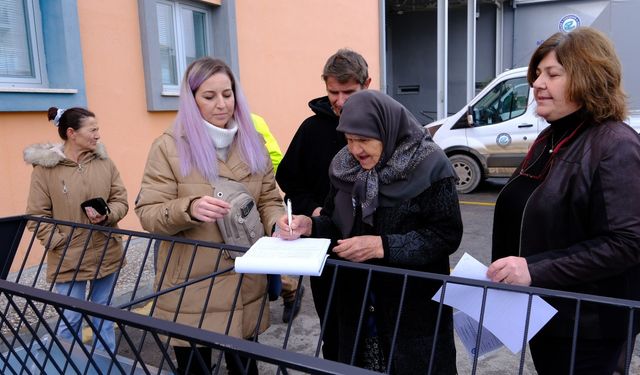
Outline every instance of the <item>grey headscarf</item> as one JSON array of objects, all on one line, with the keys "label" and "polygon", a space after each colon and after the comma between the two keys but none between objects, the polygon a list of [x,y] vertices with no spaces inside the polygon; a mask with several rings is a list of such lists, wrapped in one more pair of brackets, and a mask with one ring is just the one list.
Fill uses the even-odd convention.
[{"label": "grey headscarf", "polygon": [[333,219],[345,237],[349,236],[353,226],[355,212],[354,208],[358,201],[362,208],[362,219],[365,224],[373,225],[373,215],[378,207],[392,207],[423,192],[435,182],[444,178],[457,176],[443,151],[435,144],[428,133],[408,110],[388,95],[372,90],[364,90],[351,95],[343,107],[337,129],[341,132],[380,140],[384,147],[379,161],[375,167],[369,170],[364,170],[358,161],[349,152],[347,146],[340,150],[333,159],[329,172],[331,182],[337,189]]}]

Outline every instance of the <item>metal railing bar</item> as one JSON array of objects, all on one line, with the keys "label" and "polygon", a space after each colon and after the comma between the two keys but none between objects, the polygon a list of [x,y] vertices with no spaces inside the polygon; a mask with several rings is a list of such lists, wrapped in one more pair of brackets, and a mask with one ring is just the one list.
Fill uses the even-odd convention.
[{"label": "metal railing bar", "polygon": [[257,360],[313,374],[375,374],[375,372],[357,368],[348,365],[298,353],[285,351],[281,349],[218,333],[138,314],[124,310],[119,310],[109,306],[104,306],[62,295],[53,295],[49,292],[0,280],[0,290],[5,290],[14,295],[53,305],[57,309],[71,308],[76,311],[101,318],[114,320],[130,326],[201,345],[225,351],[231,350],[243,356]]},{"label": "metal railing bar", "polygon": [[[63,373],[67,374],[66,373],[66,368],[69,363],[72,367],[77,368],[74,362],[70,360],[71,353],[73,353],[74,348],[77,342],[80,349],[87,357],[88,363],[89,361],[100,374],[103,372],[99,371],[97,364],[93,358],[91,354],[84,345],[82,341],[82,333],[75,332],[74,330],[69,330],[74,338],[70,344],[69,354],[65,353],[65,357],[67,357],[67,359]],[[60,320],[65,324],[70,327],[71,325],[68,319],[64,316],[63,311],[66,308],[54,305],[53,307],[59,315]],[[84,317],[88,313],[80,311]],[[78,301],[87,302],[85,301],[76,299],[74,300]],[[80,374],[79,368],[76,373]],[[73,298],[66,296],[64,297]],[[53,340],[52,343],[53,346]]]},{"label": "metal railing bar", "polygon": [[364,313],[368,303],[369,293],[372,275],[372,270],[368,270],[364,293],[363,296],[363,301],[361,305],[356,333],[354,341],[353,349],[350,361],[350,365],[355,365],[355,361],[358,351],[360,336],[362,329]]},{"label": "metal railing bar", "polygon": [[[140,264],[140,268],[134,283],[133,292],[130,298],[129,303],[135,300],[140,284],[144,270],[144,267],[147,262],[153,240],[148,240],[145,252],[142,260]],[[127,248],[129,248],[129,245],[132,240],[132,236],[129,233],[127,241]],[[124,308],[121,304],[120,308],[126,309],[130,309],[133,305],[130,304],[128,305],[125,304]],[[153,260],[156,262],[156,259]]]},{"label": "metal railing bar", "polygon": [[[149,299],[152,299],[149,315],[153,316],[157,304],[158,298],[156,294],[160,291],[163,284],[166,273],[165,271],[168,269],[169,261],[173,254],[175,246],[175,240],[171,240],[169,246],[167,259],[165,261],[163,267],[163,271],[161,272],[160,279],[157,285],[157,289],[150,297],[146,297],[139,302],[137,302],[134,304],[140,303]],[[136,350],[141,351],[146,338],[147,331],[144,331],[139,346]],[[167,340],[166,345],[162,346],[164,350],[167,350],[170,340],[168,337]],[[119,308],[124,309],[133,304],[129,303],[127,307],[119,306]],[[154,261],[157,265],[157,259],[154,259]],[[160,367],[162,367],[163,363],[162,361]],[[150,246],[148,245],[148,251]]]},{"label": "metal railing bar", "polygon": [[[150,374],[146,364],[143,360],[140,354],[140,351],[132,350],[133,354],[135,357],[135,361],[132,362],[132,374],[137,367],[138,362],[139,362],[146,374]],[[135,343],[126,331],[127,326],[124,325],[119,322],[115,322],[120,332],[121,332],[120,337],[124,338],[129,347],[133,348]],[[108,374],[111,370],[110,366]]]},{"label": "metal railing bar", "polygon": [[[58,263],[54,279],[50,284],[49,291],[53,290],[57,276],[62,265],[63,260],[67,252],[70,243],[76,228],[72,225],[71,231],[68,236],[66,240],[62,255],[60,258],[60,262]],[[49,245],[52,238],[55,230],[57,227],[57,223],[54,224],[49,237]],[[43,316],[47,305],[45,304],[42,309],[38,315]],[[25,350],[31,352],[33,343],[33,341],[29,343],[29,347]],[[47,245],[43,257],[50,251],[50,246]],[[39,320],[36,326],[36,331],[38,331],[40,327],[41,321]],[[27,306],[25,305],[21,315],[24,316]],[[37,280],[34,278],[34,286]],[[20,330],[22,326],[18,326],[18,330]],[[69,293],[72,291],[69,289]],[[40,268],[42,265],[40,263]],[[38,272],[41,270],[39,268]],[[46,366],[46,359],[45,364]],[[57,331],[57,325],[56,328]]]},{"label": "metal railing bar", "polygon": [[285,333],[284,341],[282,347],[282,348],[286,350],[288,346],[288,343],[294,319],[295,311],[295,306],[300,303],[301,303],[300,299],[302,298],[301,292],[303,285],[303,276],[299,276],[298,281],[298,285],[296,289],[295,296],[293,304],[294,307],[291,312]]},{"label": "metal railing bar", "polygon": [[[54,223],[50,234],[48,240],[48,244],[50,244],[52,238],[55,230],[57,227],[57,223]],[[40,262],[38,269],[38,274],[39,274],[44,262]],[[3,313],[5,316],[8,312],[8,305],[7,305]],[[20,331],[22,322],[21,320],[16,330]],[[34,278],[32,286],[35,287],[36,282],[38,278]],[[26,311],[26,305],[21,313],[22,317]],[[37,220],[36,227],[39,228],[41,222]],[[32,234],[32,239],[35,237],[37,232],[34,231],[33,236]],[[43,253],[42,261],[46,255],[47,251]],[[18,275],[22,275],[22,270],[21,268]],[[0,324],[0,328],[2,328],[3,324]],[[31,246],[34,242],[30,242]],[[27,350],[31,350],[30,346]],[[25,263],[27,258],[25,256]],[[47,249],[50,246],[46,246]]]},{"label": "metal railing bar", "polygon": [[[99,333],[99,329],[95,326],[91,320],[92,318],[91,316],[86,314],[82,314],[82,316],[86,321],[88,326],[92,332],[94,337],[100,341],[111,360],[111,364],[117,366],[121,371],[121,373],[125,373],[124,369],[120,363],[117,359],[116,352],[112,351],[107,345],[106,341]],[[97,343],[96,340],[92,340],[92,345],[89,351],[92,356],[95,352]],[[84,374],[86,375],[88,373],[89,367],[87,363]],[[107,370],[107,374],[110,373],[111,366]],[[100,319],[101,323],[106,319]],[[100,323],[100,328],[102,325]]]},{"label": "metal railing bar", "polygon": [[322,347],[322,343],[327,324],[330,317],[329,313],[332,304],[337,276],[338,270],[339,272],[340,265],[334,265],[336,266],[331,268],[333,269],[332,280],[327,301],[327,305],[323,313],[323,317],[320,321],[321,330],[316,348],[315,357],[319,357],[319,354]]},{"label": "metal railing bar", "polygon": [[[474,287],[483,288],[483,297],[477,335],[475,339],[478,344],[481,340],[489,290],[516,292],[526,294],[528,298],[527,310],[525,318],[524,335],[522,339],[522,349],[519,355],[519,374],[524,374],[529,329],[534,296],[539,296],[544,298],[561,299],[576,303],[573,327],[571,354],[570,373],[574,373],[579,363],[575,363],[579,340],[578,333],[582,336],[584,328],[580,324],[583,312],[582,303],[593,303],[610,307],[627,309],[629,313],[628,325],[622,318],[622,327],[627,326],[627,341],[624,346],[626,356],[624,365],[620,361],[620,367],[624,367],[626,374],[630,371],[634,343],[635,339],[634,330],[634,318],[640,308],[640,301],[630,300],[539,288],[503,284],[463,278],[440,274],[367,264],[354,263],[332,259],[327,260],[327,265],[334,269],[331,285],[329,289],[329,298],[324,309],[324,317],[325,321],[320,323],[320,335],[314,356],[309,357],[319,362],[291,362],[291,356],[305,356],[299,353],[288,352],[289,341],[293,331],[291,319],[287,326],[283,342],[275,347],[271,347],[257,342],[260,324],[264,318],[268,298],[267,294],[263,294],[258,317],[258,321],[255,327],[253,340],[245,340],[228,336],[236,307],[240,300],[240,294],[245,276],[240,273],[233,300],[233,306],[225,330],[225,334],[213,332],[202,329],[198,331],[205,336],[192,335],[190,329],[197,329],[203,325],[204,315],[200,316],[199,324],[194,327],[185,325],[175,322],[160,320],[153,316],[159,297],[181,289],[178,301],[178,311],[185,302],[185,297],[186,288],[194,284],[207,281],[209,285],[209,291],[204,302],[206,311],[208,305],[215,296],[211,296],[215,286],[215,278],[223,273],[232,271],[233,267],[209,275],[201,276],[193,280],[188,280],[184,283],[163,290],[160,282],[150,295],[141,296],[138,287],[141,283],[145,265],[153,242],[162,238],[171,242],[170,252],[165,264],[169,263],[171,255],[176,255],[175,248],[176,243],[192,245],[194,248],[186,275],[191,275],[194,264],[196,253],[200,246],[215,249],[219,251],[216,269],[219,265],[222,251],[226,249],[243,252],[246,248],[230,246],[203,241],[193,241],[178,239],[174,237],[128,231],[116,228],[112,231],[100,227],[75,223],[70,223],[70,234],[56,250],[65,255],[69,249],[74,232],[81,229],[87,230],[80,262],[86,256],[94,256],[99,264],[104,261],[107,248],[115,233],[123,234],[128,236],[120,263],[121,267],[129,252],[133,236],[148,240],[147,247],[142,265],[135,281],[136,286],[132,294],[127,298],[130,302],[122,304],[118,308],[127,309],[144,302],[152,301],[151,312],[143,315],[124,310],[120,310],[114,306],[97,305],[93,302],[73,299],[73,304],[64,298],[70,297],[56,294],[52,290],[60,272],[55,272],[54,281],[50,284],[49,291],[43,294],[44,302],[38,300],[37,293],[45,290],[35,288],[44,266],[44,261],[49,251],[46,245],[34,282],[29,281],[24,283],[33,285],[30,287],[20,284],[25,275],[31,277],[31,271],[25,274],[26,258],[34,252],[32,248],[36,238],[43,237],[38,235],[38,230],[44,231],[42,223],[48,223],[54,228],[65,223],[57,220],[35,217],[35,231],[30,228],[32,232],[25,258],[21,263],[15,283],[7,284],[0,282],[0,297],[4,292],[11,302],[3,309],[6,316],[8,312],[18,314],[20,319],[15,324],[10,322],[5,315],[0,322],[0,328],[6,327],[14,336],[11,342],[2,336],[2,342],[10,348],[22,345],[24,349],[33,347],[42,341],[35,333],[39,332],[42,325],[48,332],[55,332],[62,322],[69,323],[61,312],[66,309],[80,312],[82,320],[86,320],[95,337],[91,346],[91,353],[95,353],[97,342],[105,343],[103,338],[98,336],[105,319],[112,321],[121,329],[117,339],[118,348],[123,338],[128,342],[136,359],[133,368],[143,368],[148,375],[151,371],[143,361],[144,339],[148,333],[157,341],[161,353],[162,364],[158,369],[158,373],[162,372],[165,360],[169,362],[168,367],[175,367],[171,357],[169,345],[172,339],[183,340],[193,349],[188,361],[197,362],[202,362],[202,355],[198,353],[196,358],[193,358],[193,350],[200,346],[214,348],[220,350],[217,367],[211,369],[212,372],[219,373],[221,367],[222,355],[227,352],[236,357],[242,357],[252,361],[257,361],[275,364],[278,374],[283,371],[286,375],[287,369],[300,370],[309,373],[332,373],[325,371],[328,365],[336,363],[319,358],[322,347],[322,340],[327,331],[326,323],[329,319],[332,304],[339,303],[334,300],[338,270],[347,272],[356,271],[367,271],[364,302],[360,307],[358,324],[355,331],[355,343],[351,357],[351,364],[359,363],[358,346],[362,346],[361,339],[367,327],[364,318],[367,314],[368,302],[368,297],[373,287],[373,272],[379,272],[389,275],[396,275],[403,278],[402,287],[398,292],[400,302],[397,316],[390,316],[395,322],[388,356],[387,373],[392,371],[391,365],[396,350],[401,321],[406,318],[401,315],[405,314],[407,297],[407,287],[411,285],[408,279],[409,277],[442,282],[443,287],[435,325],[436,332],[432,343],[428,373],[432,372],[436,360],[435,355],[437,346],[439,342],[438,332],[441,328],[444,312],[447,307],[443,303],[446,289],[449,283]],[[101,255],[88,252],[87,248],[92,239],[99,235],[94,232],[100,232],[106,235],[107,239]],[[4,353],[0,353],[0,361],[4,360],[2,366],[9,372],[16,373],[8,361],[19,352],[14,349],[8,358]],[[143,339],[138,346],[126,331],[129,326],[142,332]],[[120,320],[120,312],[129,313],[149,320],[140,321],[142,326],[136,327],[136,320],[129,322],[130,317],[125,315],[126,319]],[[52,331],[54,324],[46,322],[44,316],[49,314],[51,307],[60,317],[55,324],[56,329]],[[110,290],[108,299],[113,300],[121,275],[120,267],[116,272],[114,284]],[[80,348],[86,353],[88,347],[83,344],[77,333],[74,333],[71,342],[71,353],[75,344],[79,343]],[[44,363],[34,361],[35,365],[46,369],[49,359],[56,366],[62,365],[48,353]],[[24,327],[36,337],[30,341],[19,337],[20,327]],[[6,293],[14,284],[19,287],[26,287],[24,297],[18,293]],[[473,357],[473,374],[476,373],[480,354],[477,350]],[[37,317],[36,324],[26,314],[31,307]],[[121,363],[113,364],[109,366],[108,373],[117,368],[124,371]],[[112,359],[117,360],[117,350],[113,351],[109,349],[105,348]],[[301,297],[300,292],[302,276],[300,276],[298,289],[296,293],[296,303]],[[29,365],[31,358],[27,356],[19,361],[23,366]],[[51,243],[55,237],[53,230],[45,236],[49,237],[47,242]],[[281,350],[274,355],[264,356],[271,349]],[[343,364],[349,373],[354,373],[354,368],[347,364]],[[74,365],[69,356],[68,360],[64,368]],[[25,372],[30,373],[34,367],[30,369],[23,368],[20,373]],[[56,344],[65,352],[67,345]],[[166,272],[162,272],[158,279],[164,279]],[[91,282],[89,293],[95,288],[93,282]],[[62,261],[56,267],[57,271],[61,270]],[[77,279],[78,271],[77,266],[73,278]],[[52,333],[52,339],[57,341],[55,333]],[[88,372],[89,364],[86,365],[84,373]],[[27,303],[23,305],[20,299],[25,299]],[[159,321],[165,325],[154,326]],[[100,274],[96,271],[94,275],[94,279]],[[247,369],[242,366],[242,371],[246,373]],[[358,310],[354,310],[353,315],[358,314]],[[245,346],[245,344],[255,344],[255,346]],[[47,341],[42,347],[49,346]],[[23,240],[28,238],[21,234]],[[42,356],[38,355],[39,360],[42,361]],[[94,325],[92,319],[98,321]],[[17,250],[11,249],[10,254]],[[70,373],[75,369],[69,368]],[[319,365],[318,369],[312,366]],[[135,346],[140,347],[135,351]],[[139,361],[141,366],[136,366]],[[26,216],[20,216],[23,220]],[[358,302],[358,296],[354,302]],[[394,287],[401,284],[398,282]],[[168,339],[163,343],[165,337]],[[0,219],[1,223],[5,219]],[[7,267],[6,263],[2,266]]]},{"label": "metal railing bar", "polygon": [[149,333],[154,340],[155,341],[158,348],[162,348],[166,350],[160,350],[162,357],[161,365],[159,367],[159,372],[164,366],[164,362],[165,360],[168,364],[170,368],[173,373],[178,373],[177,368],[174,364],[170,356],[167,351],[164,347],[164,344],[157,333],[153,331]]},{"label": "metal railing bar", "polygon": [[[61,343],[54,332],[44,318],[35,305],[31,300],[27,299],[27,303],[32,309],[38,318],[38,322],[43,322],[42,327],[46,330],[49,337],[52,341],[53,345],[54,343],[60,347],[62,347]],[[31,334],[38,342],[41,348],[45,348],[46,344],[42,342],[42,340],[37,333],[38,329],[34,330],[29,329]],[[52,358],[50,350],[45,351],[46,355],[43,367],[46,367],[46,363]],[[56,361],[52,360],[53,365],[63,374],[63,368],[62,370]],[[74,366],[77,374],[80,369]],[[30,327],[30,324],[27,322],[24,326]]]},{"label": "metal railing bar", "polygon": [[[31,252],[34,243],[36,239],[36,234],[41,222],[38,222],[37,221],[35,229],[32,233],[30,237],[29,244],[27,250],[23,259],[17,275],[16,276],[16,282],[19,282],[26,264]],[[39,263],[39,270],[41,270],[44,259],[44,251],[41,260]],[[37,279],[35,276],[33,287]]]},{"label": "metal railing bar", "polygon": [[[120,272],[122,269],[127,255],[129,250],[130,236],[129,237],[125,244],[115,275],[115,279],[109,294],[107,298],[107,305],[111,305],[112,301],[118,282],[120,278]],[[115,348],[116,352],[117,352],[121,339],[122,335],[121,331],[118,337],[114,337]],[[106,372],[110,375],[113,364],[112,362]],[[98,329],[101,330],[104,320],[102,320]],[[138,281],[143,274],[139,273],[137,279]],[[107,240],[107,245],[109,241],[111,234]],[[142,264],[144,267],[144,262]],[[136,292],[134,288],[134,293]],[[106,255],[106,248],[105,253]]]},{"label": "metal railing bar", "polygon": [[573,375],[575,370],[575,358],[577,346],[578,333],[579,329],[580,314],[581,306],[581,301],[579,298],[576,303],[576,308],[574,316],[576,317],[573,330],[572,345],[569,373],[569,375]]},{"label": "metal railing bar", "polygon": [[427,372],[427,374],[431,374],[433,370],[433,364],[435,359],[435,355],[437,343],[437,339],[439,334],[439,330],[442,318],[442,312],[445,306],[443,302],[446,294],[446,288],[447,284],[445,282],[442,287],[438,309],[438,313],[436,318],[436,322],[430,356]]},{"label": "metal railing bar", "polygon": [[396,342],[398,334],[400,323],[401,318],[404,305],[404,301],[406,292],[406,288],[408,283],[408,277],[406,274],[403,278],[403,285],[400,297],[397,316],[392,337],[391,344],[389,352],[386,373],[391,373],[391,365],[393,361],[393,358],[395,351]]},{"label": "metal railing bar", "polygon": [[191,343],[190,346],[191,350],[189,356],[189,358],[187,364],[187,369],[191,370],[191,366],[192,366],[196,365],[193,362],[194,357],[200,368],[207,368],[207,366],[199,350],[197,350],[197,346],[193,343]]},{"label": "metal railing bar", "polygon": [[[26,360],[22,361],[15,350],[11,344],[10,350],[18,360],[23,366],[23,370],[27,368],[26,359],[28,356],[33,362],[40,370],[40,371],[44,372],[44,367],[39,364],[36,358],[31,350],[25,350],[25,359]],[[8,322],[8,328],[14,337],[14,342],[18,341],[19,345],[24,348],[26,347],[26,343],[20,335],[18,331]],[[9,304],[15,309],[19,308],[15,303],[12,298],[7,298]],[[0,317],[3,321],[7,318],[3,315]],[[30,324],[25,324],[28,328],[30,331]]]},{"label": "metal railing bar", "polygon": [[632,307],[635,309],[640,309],[640,300],[633,300],[602,296],[536,287],[529,287],[467,278],[407,269],[397,268],[364,263],[358,263],[332,259],[327,259],[326,264],[343,265],[350,269],[371,270],[388,274],[392,274],[414,276],[425,279],[436,280],[443,282],[446,281],[450,283],[464,285],[480,287],[480,288],[487,287],[494,290],[500,290],[518,292],[529,295],[530,293],[544,297],[556,297],[571,300],[575,300],[580,299],[585,302],[594,302],[623,307]]},{"label": "metal railing bar", "polygon": [[[112,233],[122,235],[130,235],[151,240],[157,240],[169,242],[176,242],[176,237],[154,233],[135,231],[112,227],[108,227]],[[220,248],[224,250],[234,251],[243,253],[247,251],[247,247],[226,244],[180,237],[179,242],[183,244],[198,245],[202,247]],[[88,224],[74,222],[43,217],[27,215],[15,217],[18,218],[24,218],[28,220],[38,221],[65,226],[74,227],[85,229],[96,229],[100,230],[103,226]]]},{"label": "metal railing bar", "polygon": [[627,340],[626,339],[625,352],[624,374],[629,374],[630,368],[631,359],[633,354],[633,350],[635,339],[635,335],[633,335],[634,319],[635,315],[633,309],[629,309],[629,318]]},{"label": "metal railing bar", "polygon": [[525,357],[526,353],[526,349],[528,341],[528,335],[532,304],[533,302],[533,294],[529,294],[526,317],[525,321],[523,338],[520,357],[519,371],[519,375],[522,375],[524,370]]},{"label": "metal railing bar", "polygon": [[[233,266],[219,271],[186,281],[169,288],[163,289],[157,292],[151,293],[133,301],[115,306],[120,309],[129,309],[133,306],[141,304],[149,300],[153,299],[157,299],[157,297],[173,292],[177,290],[186,288],[187,287],[216,277],[222,274],[227,273],[233,270]],[[162,279],[158,284],[161,286]]]},{"label": "metal railing bar", "polygon": [[5,317],[5,315],[0,315],[0,318],[3,322],[6,321],[9,323],[8,328],[14,336],[11,344],[5,337],[6,336],[0,334],[0,338],[8,348],[8,358],[4,361],[4,365],[2,369],[3,375],[7,369],[11,369],[14,374],[16,373],[11,366],[9,360],[12,354],[20,364],[26,369],[26,360],[24,360],[20,357],[15,349],[16,346],[14,344],[16,340],[16,331],[13,331],[9,321]]},{"label": "metal railing bar", "polygon": [[[476,338],[476,351],[474,355],[472,367],[472,375],[475,375],[477,370],[481,339],[484,325],[483,324],[484,320],[484,316],[486,309],[486,303],[488,291],[488,287],[485,286],[483,289],[483,296],[481,306],[479,319],[478,324],[478,334]],[[443,302],[444,290],[441,296],[441,303]]]}]

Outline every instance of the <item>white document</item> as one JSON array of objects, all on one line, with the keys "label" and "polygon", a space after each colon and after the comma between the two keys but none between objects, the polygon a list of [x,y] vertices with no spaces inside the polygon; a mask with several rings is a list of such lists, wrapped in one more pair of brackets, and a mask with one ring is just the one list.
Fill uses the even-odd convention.
[{"label": "white document", "polygon": [[479,359],[504,346],[502,342],[489,331],[485,328],[482,329],[482,334],[480,339],[479,350],[476,346],[478,333],[478,322],[461,311],[456,311],[453,315],[454,327],[469,356],[469,357],[472,362],[477,352]]},{"label": "white document", "polygon": [[[489,289],[487,293],[483,322],[483,326],[493,333],[508,349],[515,353],[521,350],[523,342],[529,296],[523,293]],[[447,283],[444,299],[444,303],[464,312],[472,318],[479,322],[483,296],[483,288],[459,284]],[[529,320],[527,343],[558,311],[538,296],[533,296],[531,306],[531,315]],[[465,253],[452,272],[452,276],[488,281],[486,274],[488,268],[471,256]],[[442,288],[431,298],[439,303]]]},{"label": "white document", "polygon": [[328,255],[326,254],[330,244],[330,240],[321,238],[302,238],[290,241],[274,237],[261,237],[243,256],[235,258],[235,272],[241,273],[272,274],[304,275],[317,276],[321,274]]}]

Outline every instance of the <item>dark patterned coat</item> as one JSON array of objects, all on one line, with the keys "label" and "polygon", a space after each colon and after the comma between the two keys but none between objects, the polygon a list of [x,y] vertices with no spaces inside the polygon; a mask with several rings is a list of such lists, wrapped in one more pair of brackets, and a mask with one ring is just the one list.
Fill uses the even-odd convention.
[{"label": "dark patterned coat", "polygon": [[[372,260],[367,263],[413,270],[445,274],[449,274],[449,256],[458,248],[462,234],[462,224],[454,178],[447,178],[436,182],[417,196],[402,202],[395,207],[379,207],[374,214],[374,226],[363,225],[357,209],[351,236],[366,235],[381,235],[384,249],[384,259]],[[409,278],[402,307],[400,303],[403,280],[402,276],[373,273],[370,292],[366,297],[367,313],[362,321],[360,337],[375,328],[384,352],[385,359],[389,357],[395,325],[401,308],[400,324],[392,360],[391,373],[400,374],[427,373],[432,346],[436,330],[436,321],[440,305],[430,300],[441,284],[424,279]],[[351,268],[338,270],[337,283],[333,300],[339,318],[339,361],[346,363],[351,362],[362,304],[365,299],[367,271]],[[443,306],[432,374],[456,374],[456,360],[452,324],[452,311],[448,306]],[[313,236],[337,239],[341,237],[331,218],[333,210],[333,199],[327,199],[322,216],[313,219]],[[336,191],[332,189],[329,197],[335,196]],[[362,347],[362,341],[357,346]]]}]

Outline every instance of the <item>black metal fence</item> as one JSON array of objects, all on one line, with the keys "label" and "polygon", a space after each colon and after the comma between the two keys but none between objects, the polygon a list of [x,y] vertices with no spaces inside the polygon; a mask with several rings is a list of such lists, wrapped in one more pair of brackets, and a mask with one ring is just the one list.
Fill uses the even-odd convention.
[{"label": "black metal fence", "polygon": [[[229,317],[226,331],[218,333],[154,317],[159,297],[172,293],[176,294],[180,306],[184,289],[198,283],[214,283],[218,276],[233,272],[232,268],[215,267],[208,276],[195,279],[186,276],[184,282],[167,290],[157,287],[163,283],[154,282],[156,268],[161,274],[166,265],[155,265],[153,244],[157,241],[166,241],[171,249],[177,244],[185,244],[198,251],[209,250],[218,257],[223,257],[224,250],[243,251],[247,249],[232,246],[124,230],[79,224],[29,216],[18,216],[0,219],[0,374],[176,374],[178,367],[170,340],[180,340],[190,347],[189,365],[200,366],[210,362],[209,373],[224,373],[224,359],[242,357],[258,363],[263,372],[283,373],[340,374],[375,373],[352,365],[357,363],[355,354],[347,364],[321,359],[321,341],[327,334],[324,323],[319,325],[312,338],[296,329],[296,320],[291,320],[284,330],[273,333],[269,343],[239,339],[226,334],[234,314]],[[93,236],[105,236],[108,240],[117,236],[123,239],[123,250],[114,284],[109,293],[109,305],[102,305],[55,293],[53,286],[56,278],[47,280],[47,267],[60,267],[47,262],[50,250],[43,250],[38,240],[50,245],[53,229],[66,226],[66,231],[85,237],[83,256],[95,256],[87,245]],[[360,272],[366,275],[365,291],[359,304],[357,327],[364,327],[367,293],[373,275],[385,275],[399,280],[397,292],[400,301],[394,322],[396,334],[402,319],[407,280],[429,280],[443,286],[445,293],[448,285],[458,284],[475,286],[482,289],[485,297],[490,289],[521,292],[529,296],[529,310],[534,295],[566,300],[576,305],[576,318],[583,304],[595,304],[617,308],[628,321],[628,342],[625,358],[632,358],[634,313],[640,310],[640,302],[541,289],[510,286],[422,272],[329,260],[327,265],[334,269],[332,283],[328,291],[328,306],[334,305],[336,275]],[[62,313],[66,310],[79,313],[86,328],[69,339],[63,339],[58,333],[59,326],[71,324]],[[515,357],[518,369],[508,368],[504,372],[524,374],[528,370],[526,328],[520,353]],[[111,349],[99,334],[104,322],[114,322],[116,334],[115,348]],[[477,374],[481,360],[476,353],[470,356],[468,373]],[[269,302],[265,292],[257,324],[268,314]],[[394,358],[398,350],[394,333],[390,352],[384,353],[386,358]],[[310,343],[302,350],[294,352],[292,343],[302,339]],[[213,358],[204,358],[198,348],[212,348]],[[441,312],[446,308],[441,302],[434,325],[439,328]],[[435,344],[425,356],[437,361]],[[362,328],[357,328],[354,347],[361,342]],[[241,275],[235,290],[235,305],[243,280]],[[575,320],[574,341],[578,335],[579,318]],[[64,258],[68,242],[58,250]],[[623,372],[630,373],[630,361],[626,361]],[[480,330],[476,338],[478,347],[483,335]],[[484,319],[484,301],[479,323]],[[299,287],[296,298],[302,298]],[[37,236],[46,232],[49,237]]]}]

